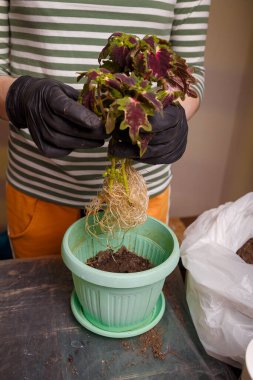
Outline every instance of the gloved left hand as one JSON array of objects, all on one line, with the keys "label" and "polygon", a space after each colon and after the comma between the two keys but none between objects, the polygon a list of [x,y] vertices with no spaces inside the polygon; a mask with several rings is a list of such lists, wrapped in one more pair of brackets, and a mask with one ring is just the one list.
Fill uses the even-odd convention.
[{"label": "gloved left hand", "polygon": [[130,158],[140,162],[152,164],[170,164],[178,160],[182,156],[185,151],[187,143],[188,126],[184,109],[181,105],[170,105],[164,109],[162,113],[155,113],[155,115],[148,118],[152,126],[152,132],[140,131],[140,135],[145,136],[146,134],[151,135],[147,150],[141,158],[139,154],[139,147],[132,144],[128,134],[128,130],[120,131],[114,133],[109,145],[109,155],[121,158]]},{"label": "gloved left hand", "polygon": [[42,154],[47,157],[54,158],[59,158],[65,156],[75,149],[89,149],[102,146],[107,137],[104,124],[96,114],[77,102],[79,91],[67,85],[52,79],[46,78],[35,78],[28,76],[21,76],[12,83],[8,92],[6,99],[6,111],[12,124],[19,129],[28,128],[33,140]]}]

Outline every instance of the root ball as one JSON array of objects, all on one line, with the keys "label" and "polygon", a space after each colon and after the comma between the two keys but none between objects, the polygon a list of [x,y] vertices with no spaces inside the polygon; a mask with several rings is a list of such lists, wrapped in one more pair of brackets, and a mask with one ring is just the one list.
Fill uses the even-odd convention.
[{"label": "root ball", "polygon": [[[123,183],[119,181],[115,181],[111,187],[108,177],[104,180],[102,191],[86,206],[86,216],[93,215],[94,223],[91,225],[88,218],[86,218],[86,228],[90,234],[94,235],[94,232],[98,226],[102,232],[112,234],[119,230],[125,231],[145,222],[147,218],[148,198],[146,182],[141,174],[129,164],[125,167],[128,185],[128,192]],[[102,218],[100,211],[103,211]]]}]

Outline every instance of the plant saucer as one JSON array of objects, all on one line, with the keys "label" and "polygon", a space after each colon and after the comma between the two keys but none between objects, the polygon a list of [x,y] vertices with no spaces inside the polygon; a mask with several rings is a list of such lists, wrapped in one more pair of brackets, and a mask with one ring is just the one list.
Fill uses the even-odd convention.
[{"label": "plant saucer", "polygon": [[83,326],[87,329],[95,333],[106,337],[117,338],[124,338],[133,337],[144,333],[148,331],[156,325],[161,319],[164,313],[165,309],[165,299],[163,293],[161,292],[156,304],[152,311],[151,315],[144,321],[142,325],[135,329],[124,331],[117,332],[113,331],[109,331],[104,329],[98,327],[93,324],[86,318],[81,305],[79,301],[75,291],[73,291],[71,297],[71,308],[74,315],[77,321]]}]

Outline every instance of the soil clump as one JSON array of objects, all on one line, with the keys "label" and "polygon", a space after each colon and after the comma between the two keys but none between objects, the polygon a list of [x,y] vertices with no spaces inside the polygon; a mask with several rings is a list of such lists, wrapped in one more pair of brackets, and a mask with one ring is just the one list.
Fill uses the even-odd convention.
[{"label": "soil clump", "polygon": [[109,249],[97,253],[96,256],[89,258],[86,262],[86,264],[94,268],[109,272],[120,273],[131,273],[143,271],[150,269],[153,267],[152,263],[147,259],[141,256],[139,256],[134,252],[129,251],[125,246],[122,246],[117,252],[113,252],[113,250]]},{"label": "soil clump", "polygon": [[245,262],[249,264],[253,264],[253,238],[250,238],[249,240],[242,245],[242,247],[237,250],[236,254],[240,256]]}]

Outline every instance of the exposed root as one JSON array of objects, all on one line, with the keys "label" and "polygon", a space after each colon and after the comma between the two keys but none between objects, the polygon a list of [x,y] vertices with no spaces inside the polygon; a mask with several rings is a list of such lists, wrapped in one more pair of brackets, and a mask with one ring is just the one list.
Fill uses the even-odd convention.
[{"label": "exposed root", "polygon": [[[127,190],[123,182],[115,181],[111,187],[110,182],[107,176],[104,181],[102,190],[98,196],[91,200],[91,201],[86,208],[86,216],[93,215],[93,222],[92,225],[87,217],[86,219],[86,229],[91,235],[96,236],[97,226],[102,233],[106,233],[110,236],[113,236],[114,232],[127,230],[145,222],[147,218],[148,199],[146,183],[142,175],[129,164],[125,165],[125,173],[127,178],[128,186]],[[100,211],[103,211],[102,218]]]}]

